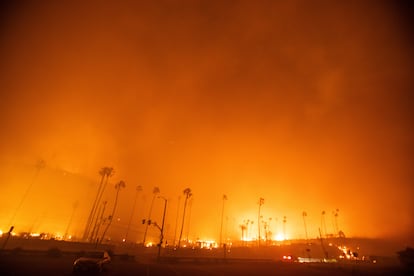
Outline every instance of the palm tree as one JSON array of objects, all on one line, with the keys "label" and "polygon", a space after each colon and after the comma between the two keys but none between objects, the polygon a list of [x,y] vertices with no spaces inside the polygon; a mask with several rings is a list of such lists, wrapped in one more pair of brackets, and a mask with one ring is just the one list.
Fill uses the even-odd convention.
[{"label": "palm tree", "polygon": [[135,209],[137,199],[139,192],[143,191],[142,190],[142,186],[138,185],[136,188],[136,192],[134,201],[133,206],[130,217],[127,230],[125,237],[125,241],[127,241],[127,239],[129,232],[133,216]]},{"label": "palm tree", "polygon": [[223,193],[222,202],[222,210],[221,219],[220,236],[220,246],[224,245],[223,244],[222,241],[222,237],[223,223],[224,211],[225,201],[228,199],[226,195],[224,194]]},{"label": "palm tree", "polygon": [[188,206],[188,214],[187,219],[188,217],[187,224],[187,229],[186,240],[188,243],[189,237],[190,226],[192,206],[194,198],[190,198],[187,204]]},{"label": "palm tree", "polygon": [[287,218],[285,215],[283,218],[283,240],[286,240],[286,226]]},{"label": "palm tree", "polygon": [[260,224],[261,214],[260,216],[261,211],[261,207],[264,203],[264,198],[261,198],[260,196],[259,200],[259,204],[258,219],[258,245],[260,248],[260,241],[261,237],[260,230]]},{"label": "palm tree", "polygon": [[90,240],[92,241],[96,241],[98,238],[99,231],[101,226],[106,220],[106,218],[104,218],[104,214],[106,209],[107,201],[103,201],[102,203],[102,207],[99,207],[95,221],[95,222],[94,226],[90,235]]},{"label": "palm tree", "polygon": [[179,212],[179,208],[180,204],[181,196],[178,196],[177,207],[176,221],[175,226],[174,237],[173,244],[175,248],[176,245],[176,236],[178,224]]},{"label": "palm tree", "polygon": [[306,240],[308,240],[308,235],[307,230],[306,219],[305,219],[307,215],[307,214],[304,210],[302,213],[304,224],[305,232]]},{"label": "palm tree", "polygon": [[[154,201],[156,196],[160,193],[160,189],[158,187],[154,187],[153,190],[153,196],[152,201],[150,207],[148,218],[148,222],[151,218],[151,215]],[[145,246],[146,238],[149,224],[147,222],[144,234],[143,243],[144,247]]]},{"label": "palm tree", "polygon": [[326,223],[325,216],[326,212],[324,211],[322,211],[321,216],[321,228],[322,230],[320,231],[323,231],[325,237],[327,237]]},{"label": "palm tree", "polygon": [[[94,201],[93,205],[88,218],[84,233],[84,240],[88,240],[89,236],[93,221],[94,221],[95,215],[97,215],[97,210],[100,204],[99,204],[104,191],[108,182],[109,177],[113,176],[114,170],[112,167],[103,167],[98,171],[101,176],[100,184],[98,188],[97,194]],[[104,182],[105,178],[107,180]],[[95,224],[94,229],[96,226]]]},{"label": "palm tree", "polygon": [[178,242],[178,247],[180,247],[181,237],[182,239],[182,234],[184,226],[185,218],[185,214],[188,200],[192,195],[191,189],[190,188],[186,188],[183,192],[183,193],[185,197],[184,208],[183,213],[182,224],[180,232],[180,234]]},{"label": "palm tree", "polygon": [[121,180],[121,181],[116,184],[115,186],[116,192],[117,190],[116,195],[114,205],[111,215],[109,217],[109,221],[103,233],[99,242],[100,243],[102,243],[103,240],[107,231],[109,228],[113,220],[115,212],[117,206],[119,193],[120,189],[125,188],[126,186],[125,182]]},{"label": "palm tree", "polygon": [[247,226],[243,223],[244,224],[240,224],[240,227],[242,232],[241,236],[241,240],[244,241],[245,239],[245,231],[247,230]]},{"label": "palm tree", "polygon": [[86,227],[84,233],[84,239],[87,239],[89,236],[90,227],[92,226],[93,218],[98,207],[98,200],[103,186],[104,180],[106,176],[105,169],[105,167],[99,171],[99,173],[101,176],[101,178],[97,193],[91,210],[89,215]]}]

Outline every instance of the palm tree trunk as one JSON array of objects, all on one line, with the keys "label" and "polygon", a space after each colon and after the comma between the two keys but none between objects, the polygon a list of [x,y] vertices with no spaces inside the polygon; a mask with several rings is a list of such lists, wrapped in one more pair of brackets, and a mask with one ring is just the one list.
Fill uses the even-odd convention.
[{"label": "palm tree trunk", "polygon": [[98,200],[102,187],[104,180],[105,174],[102,174],[101,180],[100,183],[97,194],[94,201],[93,205],[88,218],[84,233],[83,238],[85,240],[87,240],[89,238],[89,234],[91,226],[92,226],[93,218],[95,215],[96,209],[98,204]]},{"label": "palm tree trunk", "polygon": [[178,224],[179,212],[180,201],[181,197],[179,195],[178,199],[177,210],[176,221],[175,225],[174,238],[173,244],[175,248],[176,242],[176,236]]},{"label": "palm tree trunk", "polygon": [[220,248],[223,244],[222,239],[223,225],[224,209],[224,203],[225,199],[223,197],[222,208],[221,219],[220,234]]},{"label": "palm tree trunk", "polygon": [[90,236],[90,240],[95,242],[98,237],[99,233],[100,227],[104,219],[103,216],[105,212],[107,201],[104,201],[103,204],[102,210],[99,211],[97,215],[94,227]]},{"label": "palm tree trunk", "polygon": [[109,221],[103,233],[99,242],[99,244],[101,244],[104,238],[106,233],[110,226],[113,220],[113,219],[117,205],[119,192],[121,187],[119,186],[117,189],[117,191],[114,205],[111,216],[110,217]]},{"label": "palm tree trunk", "polygon": [[185,219],[185,215],[187,203],[188,198],[186,195],[184,206],[183,215],[181,228],[178,242],[178,247],[180,247],[181,240],[184,226]]}]

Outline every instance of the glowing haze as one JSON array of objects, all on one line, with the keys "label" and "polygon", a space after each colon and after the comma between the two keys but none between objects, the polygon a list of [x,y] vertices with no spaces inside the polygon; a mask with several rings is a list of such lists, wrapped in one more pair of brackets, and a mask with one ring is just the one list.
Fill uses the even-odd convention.
[{"label": "glowing haze", "polygon": [[[115,220],[108,233],[114,239],[122,240],[137,196],[130,238],[141,242],[144,229],[140,220],[147,217],[155,185],[168,200],[167,217],[167,240],[173,240],[178,211],[179,231],[184,199],[183,190],[188,187],[193,193],[183,237],[219,240],[224,193],[229,198],[224,203],[224,238],[240,239],[241,225],[248,220],[254,221],[250,235],[256,235],[259,197],[265,198],[260,211],[275,236],[282,234],[283,217],[286,216],[286,235],[291,238],[305,238],[302,213],[306,211],[309,237],[316,237],[321,226],[321,214],[324,210],[328,233],[335,230],[333,211],[339,209],[337,223],[346,236],[381,237],[403,237],[408,243],[413,242],[414,214],[413,155],[413,45],[409,19],[403,6],[384,1],[143,1],[117,2],[30,1],[3,4],[1,30],[0,173],[0,229],[6,231],[13,223],[17,231],[58,232],[81,236],[100,181],[99,169],[105,165],[115,169],[103,198],[111,211],[115,198],[115,184],[123,179],[127,188],[120,190]],[[160,223],[164,201],[155,199],[151,217]],[[44,160],[45,166],[37,170],[38,160]],[[143,191],[135,194],[137,185],[142,185]],[[157,231],[151,228],[150,236],[157,237]]]}]

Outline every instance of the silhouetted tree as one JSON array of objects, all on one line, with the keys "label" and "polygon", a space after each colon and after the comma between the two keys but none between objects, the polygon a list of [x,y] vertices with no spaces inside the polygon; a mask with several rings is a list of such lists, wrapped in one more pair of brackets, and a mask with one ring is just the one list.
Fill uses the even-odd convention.
[{"label": "silhouetted tree", "polygon": [[184,207],[183,214],[182,223],[181,227],[180,234],[178,242],[178,247],[180,247],[180,243],[182,238],[182,234],[184,226],[185,218],[185,214],[188,200],[192,195],[191,189],[190,188],[186,188],[183,192],[183,193],[185,197]]},{"label": "silhouetted tree", "polygon": [[245,232],[247,228],[246,224],[242,223],[244,224],[240,224],[239,227],[240,227],[242,232],[241,235],[241,240],[244,241],[245,239]]},{"label": "silhouetted tree", "polygon": [[324,233],[325,238],[326,237],[328,236],[326,227],[326,223],[325,216],[326,212],[324,211],[322,211],[321,216],[321,228]]},{"label": "silhouetted tree", "polygon": [[119,192],[121,189],[126,187],[126,186],[125,182],[121,180],[120,182],[115,185],[116,193],[116,195],[114,204],[112,212],[110,216],[109,217],[109,221],[103,233],[99,242],[100,243],[102,243],[103,240],[107,231],[109,228],[113,220],[114,216],[118,201]]},{"label": "silhouetted tree", "polygon": [[104,218],[105,211],[106,209],[107,201],[103,201],[97,212],[95,223],[94,227],[90,235],[90,240],[92,241],[96,241],[98,238],[99,231],[101,226],[107,219],[108,218]]},{"label": "silhouetted tree", "polygon": [[176,237],[178,224],[179,214],[179,208],[180,204],[181,196],[178,196],[177,206],[176,221],[175,226],[174,237],[173,244],[175,248],[176,245]]},{"label": "silhouetted tree", "polygon": [[[91,229],[95,216],[97,216],[97,210],[100,204],[101,199],[109,179],[113,174],[115,170],[111,167],[104,167],[99,170],[99,175],[101,175],[100,185],[99,185],[97,193],[87,221],[87,224],[85,228],[83,239],[86,240],[90,237],[90,233]],[[96,228],[96,224],[95,223],[94,228],[95,229]]]},{"label": "silhouetted tree", "polygon": [[186,240],[188,243],[189,239],[189,235],[191,223],[192,206],[194,198],[193,197],[189,199],[187,204],[188,208],[187,223],[187,228],[186,226],[187,231],[186,236]]}]

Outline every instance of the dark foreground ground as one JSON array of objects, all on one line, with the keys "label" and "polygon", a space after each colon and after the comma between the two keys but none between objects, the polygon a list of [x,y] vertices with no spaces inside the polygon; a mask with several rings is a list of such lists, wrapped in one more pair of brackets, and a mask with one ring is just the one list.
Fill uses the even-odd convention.
[{"label": "dark foreground ground", "polygon": [[[348,275],[411,275],[411,273],[398,264],[389,265],[385,265],[369,263],[337,263],[333,264],[323,263],[304,264],[298,263],[286,263],[278,261],[254,260],[233,260],[229,259],[225,262],[221,261],[213,261],[206,259],[198,261],[193,260],[184,262],[144,262],[134,259],[124,260],[121,258],[113,258],[111,262],[106,269],[101,275],[143,275],[147,276],[164,275],[249,275]],[[49,256],[46,254],[0,254],[0,275],[4,276],[13,275],[73,275],[72,270],[72,265],[76,256],[71,255]]]}]

